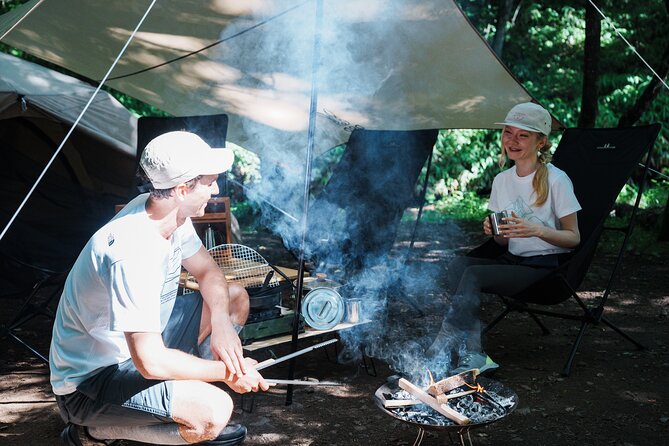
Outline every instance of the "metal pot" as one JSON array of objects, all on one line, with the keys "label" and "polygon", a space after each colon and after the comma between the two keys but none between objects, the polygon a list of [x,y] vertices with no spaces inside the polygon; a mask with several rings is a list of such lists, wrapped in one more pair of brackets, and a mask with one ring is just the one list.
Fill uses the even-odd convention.
[{"label": "metal pot", "polygon": [[313,328],[317,330],[328,330],[342,322],[345,312],[345,303],[343,299],[335,289],[324,287],[316,287],[308,292],[302,301],[301,311],[306,323]]}]

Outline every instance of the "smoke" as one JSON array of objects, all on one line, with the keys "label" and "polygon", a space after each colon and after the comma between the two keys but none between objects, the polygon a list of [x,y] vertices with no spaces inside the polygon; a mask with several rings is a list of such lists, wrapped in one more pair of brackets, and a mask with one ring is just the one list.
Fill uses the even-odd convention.
[{"label": "smoke", "polygon": [[[316,136],[313,146],[317,156],[331,141],[348,140],[354,131],[375,126],[382,128],[401,128],[402,120],[381,124],[358,110],[371,108],[369,102],[376,92],[392,91],[397,103],[412,100],[411,93],[394,81],[398,69],[420,69],[412,65],[412,51],[408,48],[383,45],[390,35],[409,32],[402,24],[405,20],[428,20],[437,2],[419,9],[405,0],[356,0],[324,1],[324,19],[321,27],[316,28],[315,1],[266,1],[249,2],[247,15],[228,26],[221,38],[237,35],[216,49],[219,59],[230,67],[227,81],[218,86],[236,115],[256,117],[240,123],[231,122],[231,133],[242,136],[236,142],[245,147],[244,139],[262,142],[262,147],[247,147],[262,154],[260,172],[262,179],[250,186],[246,197],[257,202],[262,210],[262,223],[281,236],[286,248],[296,253],[302,249],[305,181],[312,81],[316,81],[318,96]],[[415,204],[416,180],[436,137],[436,131],[432,134],[404,135],[376,135],[347,150],[348,157],[319,196],[310,197],[305,257],[314,262],[317,269],[344,283],[340,293],[346,298],[361,299],[361,319],[374,321],[368,329],[344,331],[340,334],[345,345],[340,360],[356,360],[363,354],[387,361],[394,370],[415,376],[422,375],[427,367],[447,369],[451,354],[427,360],[425,350],[433,336],[434,326],[427,317],[417,320],[407,312],[407,298],[426,311],[433,311],[443,300],[442,263],[409,261],[405,252],[392,252],[399,221],[405,208]],[[317,65],[313,65],[316,34],[320,36],[320,58]],[[378,147],[372,155],[355,153],[374,144]],[[370,44],[379,50],[373,54],[368,51]],[[267,66],[282,67],[280,71],[270,71]]]}]

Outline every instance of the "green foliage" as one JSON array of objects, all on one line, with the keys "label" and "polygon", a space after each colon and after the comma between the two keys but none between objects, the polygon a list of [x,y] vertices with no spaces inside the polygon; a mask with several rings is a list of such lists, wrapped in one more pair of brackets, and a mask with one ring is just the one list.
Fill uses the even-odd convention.
[{"label": "green foliage", "polygon": [[257,222],[260,211],[258,206],[254,203],[250,201],[231,201],[231,212],[237,219],[241,227],[248,229],[252,228]]},{"label": "green foliage", "polygon": [[254,203],[247,200],[243,186],[248,186],[261,179],[260,168],[260,160],[256,154],[237,145],[233,144],[228,147],[233,151],[235,158],[233,165],[232,170],[226,173],[228,180],[227,189],[227,194],[231,200],[231,211],[237,218],[241,224],[248,226],[252,223],[259,212],[258,206]]},{"label": "green foliage", "polygon": [[153,117],[170,117],[171,115],[151,105],[108,87],[104,86],[102,89],[108,92],[114,97],[131,112],[137,116],[142,117],[148,116]]},{"label": "green foliage", "polygon": [[469,191],[455,193],[452,196],[446,197],[435,204],[435,210],[448,218],[457,219],[482,220],[488,214],[487,207],[488,198],[480,196],[473,192]]},{"label": "green foliage", "polygon": [[10,11],[14,9],[22,4],[26,3],[29,0],[1,0],[0,3],[0,14],[3,14]]},{"label": "green foliage", "polygon": [[346,145],[342,144],[327,151],[314,159],[312,165],[312,172],[310,188],[310,192],[314,197],[324,188],[331,176],[334,168],[338,163],[346,149]]},{"label": "green foliage", "polygon": [[463,130],[443,130],[439,132],[433,155],[433,168],[431,173],[433,181],[433,185],[427,196],[428,202],[434,202],[457,193],[468,191],[479,192],[484,191],[488,188],[494,176],[499,170],[497,163],[499,152],[499,132],[493,131]]},{"label": "green foliage", "polygon": [[[664,207],[669,197],[669,183],[665,180],[659,180],[653,179],[648,189],[644,190],[639,205],[640,209],[655,209]],[[626,184],[617,199],[617,203],[633,206],[637,197],[638,191],[638,187],[632,184]]]}]

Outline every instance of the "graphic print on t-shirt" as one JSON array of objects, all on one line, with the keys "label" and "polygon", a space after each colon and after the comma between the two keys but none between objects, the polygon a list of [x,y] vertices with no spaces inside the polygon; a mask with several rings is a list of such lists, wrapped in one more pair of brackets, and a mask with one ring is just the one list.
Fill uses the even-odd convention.
[{"label": "graphic print on t-shirt", "polygon": [[181,270],[182,249],[179,245],[175,245],[167,266],[167,272],[161,294],[161,304],[164,304],[176,298],[178,287],[178,282]]},{"label": "graphic print on t-shirt", "polygon": [[511,209],[519,218],[527,220],[533,223],[539,224],[544,226],[548,226],[547,222],[544,221],[535,215],[535,213],[531,206],[525,202],[521,196],[517,196],[517,198],[504,209]]}]

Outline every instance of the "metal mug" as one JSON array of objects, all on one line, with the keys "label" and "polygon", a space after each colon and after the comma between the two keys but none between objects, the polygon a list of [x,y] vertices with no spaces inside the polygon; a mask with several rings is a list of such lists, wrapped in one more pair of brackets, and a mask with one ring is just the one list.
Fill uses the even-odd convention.
[{"label": "metal mug", "polygon": [[501,233],[499,225],[504,224],[503,218],[508,218],[512,217],[512,211],[508,210],[504,210],[500,212],[495,212],[491,213],[488,217],[493,235],[500,235]]},{"label": "metal mug", "polygon": [[360,320],[360,311],[361,299],[348,299],[346,302],[346,314],[345,321],[349,323],[358,323]]}]

